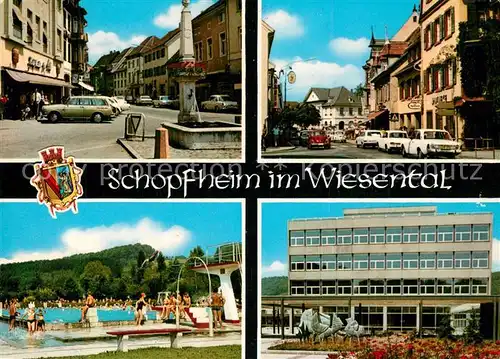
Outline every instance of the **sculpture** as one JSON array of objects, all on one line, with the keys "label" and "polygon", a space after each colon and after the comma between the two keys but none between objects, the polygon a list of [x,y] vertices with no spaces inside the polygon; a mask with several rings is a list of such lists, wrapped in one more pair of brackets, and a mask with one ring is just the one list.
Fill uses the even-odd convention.
[{"label": "sculpture", "polygon": [[345,334],[351,339],[353,338],[351,337],[356,337],[359,343],[359,338],[364,332],[364,327],[358,324],[356,320],[353,318],[347,318],[347,324],[345,328],[344,329]]},{"label": "sculpture", "polygon": [[344,326],[342,320],[335,315],[337,314],[328,315],[320,313],[318,309],[308,309],[303,312],[301,318],[298,335],[301,341],[308,339],[312,336],[312,339],[321,341],[329,337],[332,337],[340,331]]}]

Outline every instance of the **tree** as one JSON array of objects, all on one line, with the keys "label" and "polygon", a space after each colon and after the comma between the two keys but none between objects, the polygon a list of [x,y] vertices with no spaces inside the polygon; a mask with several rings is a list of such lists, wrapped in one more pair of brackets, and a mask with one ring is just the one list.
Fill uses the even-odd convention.
[{"label": "tree", "polygon": [[198,257],[202,258],[206,255],[205,254],[201,246],[197,246],[191,250],[189,256],[189,258]]},{"label": "tree", "polygon": [[163,253],[160,252],[156,260],[157,261],[158,271],[159,273],[163,273],[166,269],[165,257],[164,257]]},{"label": "tree", "polygon": [[353,94],[357,96],[358,97],[362,98],[364,95],[364,87],[362,83],[360,83],[360,84],[356,86],[356,88],[352,90]]},{"label": "tree", "polygon": [[282,112],[280,116],[280,126],[286,128],[293,127],[295,124],[303,128],[307,128],[310,126],[315,126],[319,125],[321,120],[321,116],[318,110],[313,104],[303,103],[295,108],[285,108]]},{"label": "tree", "polygon": [[448,315],[444,317],[443,317],[437,329],[437,335],[439,339],[453,339],[453,335],[454,329],[451,325],[451,319],[449,315]]},{"label": "tree", "polygon": [[75,278],[73,277],[68,277],[64,283],[61,294],[67,299],[70,300],[74,300],[80,298],[81,294],[81,288],[79,284]]},{"label": "tree", "polygon": [[102,297],[106,296],[109,292],[109,287],[111,275],[111,271],[109,267],[105,266],[99,261],[93,261],[86,265],[81,277],[81,281],[84,291],[90,291],[97,297]]},{"label": "tree", "polygon": [[473,310],[470,314],[470,318],[468,319],[466,328],[464,330],[464,341],[468,344],[480,344],[483,340],[483,336],[480,329],[480,323],[479,316],[477,310]]}]

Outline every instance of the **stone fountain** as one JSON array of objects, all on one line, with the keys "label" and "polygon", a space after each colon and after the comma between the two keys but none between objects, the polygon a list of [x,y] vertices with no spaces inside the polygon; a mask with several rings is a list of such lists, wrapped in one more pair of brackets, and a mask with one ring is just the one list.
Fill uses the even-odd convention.
[{"label": "stone fountain", "polygon": [[181,148],[198,150],[209,149],[236,149],[241,148],[241,125],[229,122],[219,121],[202,121],[196,99],[196,81],[205,78],[204,68],[197,66],[194,54],[192,23],[192,16],[189,6],[190,0],[182,0],[182,6],[180,28],[180,60],[173,67],[171,77],[179,83],[179,104],[180,110],[177,123],[166,122],[161,125],[168,130],[169,143]]}]

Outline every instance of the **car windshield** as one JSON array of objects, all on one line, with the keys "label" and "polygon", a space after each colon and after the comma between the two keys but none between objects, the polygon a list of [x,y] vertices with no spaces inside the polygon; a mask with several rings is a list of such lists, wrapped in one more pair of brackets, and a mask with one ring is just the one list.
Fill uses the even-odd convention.
[{"label": "car windshield", "polygon": [[310,136],[324,136],[326,135],[325,132],[321,131],[314,131],[310,133]]},{"label": "car windshield", "polygon": [[381,133],[380,135],[380,132],[366,132],[365,135],[367,136],[371,136],[380,137]]},{"label": "car windshield", "polygon": [[160,96],[160,100],[163,101],[167,101],[169,99],[168,96]]},{"label": "car windshield", "polygon": [[406,138],[408,137],[406,133],[402,132],[393,132],[395,133],[390,133],[389,136],[391,138]]},{"label": "car windshield", "polygon": [[424,134],[424,139],[433,139],[446,140],[450,140],[452,139],[450,134],[446,131],[425,131]]}]

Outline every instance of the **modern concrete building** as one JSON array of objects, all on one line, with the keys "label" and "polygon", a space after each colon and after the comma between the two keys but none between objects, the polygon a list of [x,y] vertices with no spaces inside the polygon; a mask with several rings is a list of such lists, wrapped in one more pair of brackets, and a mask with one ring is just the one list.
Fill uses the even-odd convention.
[{"label": "modern concrete building", "polygon": [[[355,315],[362,324],[373,330],[404,330],[423,329],[435,330],[443,316],[453,314],[454,322],[466,318],[466,314],[461,312],[459,305],[484,302],[491,293],[492,251],[492,213],[438,213],[436,207],[398,207],[391,208],[347,209],[341,218],[307,219],[290,220],[288,224],[289,290],[286,303],[310,307],[318,304],[324,313],[335,312],[343,319]],[[265,303],[273,303],[266,299]]]},{"label": "modern concrete building", "polygon": [[382,295],[390,296],[415,295],[490,295],[491,275],[492,215],[483,213],[471,214],[452,213],[448,214],[438,213],[435,207],[345,210],[343,218],[295,220],[289,222],[289,294],[294,295]]}]

